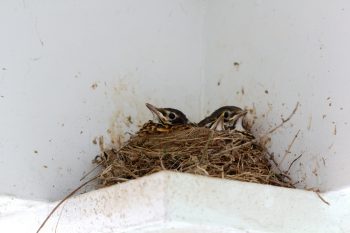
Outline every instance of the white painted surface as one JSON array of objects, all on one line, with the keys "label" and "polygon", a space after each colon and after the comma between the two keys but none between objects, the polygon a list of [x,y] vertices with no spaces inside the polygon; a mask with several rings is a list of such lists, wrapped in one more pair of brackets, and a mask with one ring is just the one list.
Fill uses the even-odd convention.
[{"label": "white painted surface", "polygon": [[[280,1],[276,0],[266,1],[241,1],[224,0],[222,1],[208,1],[204,38],[205,48],[204,78],[205,82],[203,113],[214,110],[219,106],[230,104],[255,108],[257,117],[256,126],[258,133],[263,133],[280,123],[281,114],[285,118],[291,113],[297,102],[301,104],[297,113],[288,124],[273,135],[270,151],[275,153],[277,161],[281,161],[295,134],[300,130],[299,136],[291,148],[291,152],[280,166],[286,170],[293,159],[302,154],[301,159],[291,168],[291,175],[295,181],[301,181],[298,187],[318,188],[324,191],[338,189],[350,185],[349,180],[350,160],[348,143],[350,136],[350,96],[349,92],[350,82],[350,65],[350,29],[346,22],[350,22],[350,1]],[[233,65],[236,61],[240,65]]]},{"label": "white painted surface", "polygon": [[[169,232],[177,233],[212,232],[231,233],[250,232],[289,233],[330,232],[334,233],[349,232],[350,228],[350,195],[349,191],[329,193],[323,197],[332,205],[327,205],[320,200],[315,193],[301,190],[295,190],[265,185],[218,179],[192,175],[168,172],[161,172],[150,176],[81,195],[67,201],[63,208],[58,209],[41,232],[70,232],[74,233],[103,232],[128,232],[132,233]],[[54,204],[43,205],[25,209],[17,213],[0,218],[0,227],[7,232],[34,232],[40,224]]]},{"label": "white painted surface", "polygon": [[[347,145],[350,110],[347,106],[350,101],[348,93],[350,67],[347,63],[350,57],[350,31],[348,27],[350,4],[346,1],[321,2],[317,1],[296,1],[285,3],[273,0],[267,2],[230,0],[215,1],[185,0],[117,1],[49,1],[35,0],[15,1],[5,0],[0,3],[0,25],[3,31],[0,41],[0,121],[2,125],[0,132],[0,176],[3,177],[0,193],[33,199],[57,200],[79,184],[79,178],[92,167],[90,161],[100,150],[90,142],[97,136],[105,135],[108,144],[111,136],[116,144],[126,138],[128,131],[134,131],[139,124],[152,117],[143,104],[148,101],[156,105],[176,107],[187,113],[195,122],[207,112],[225,104],[231,104],[256,108],[257,118],[256,127],[259,133],[279,122],[281,113],[285,118],[299,100],[301,106],[291,122],[273,136],[271,149],[280,160],[296,132],[302,130],[282,166],[285,170],[293,158],[303,153],[301,160],[292,167],[291,174],[295,180],[302,180],[300,187],[314,187],[323,190],[335,190],[349,185],[348,179],[350,162]],[[127,121],[127,116],[131,116],[133,124]]]},{"label": "white painted surface", "polygon": [[[84,172],[92,168],[91,161],[100,150],[91,142],[97,136],[104,135],[108,144],[110,136],[105,132],[109,129],[117,144],[119,138],[127,137],[127,133],[136,129],[137,125],[153,118],[143,103],[150,102],[156,105],[176,107],[190,114],[189,119],[199,119],[199,89],[200,69],[202,9],[201,1],[164,1],[160,0],[142,1],[63,1],[5,0],[0,2],[0,27],[2,31],[0,39],[0,120],[2,127],[0,131],[0,176],[3,177],[0,188],[0,193],[13,194],[23,198],[57,200],[77,186]],[[133,124],[128,123],[127,116],[131,116]]]}]

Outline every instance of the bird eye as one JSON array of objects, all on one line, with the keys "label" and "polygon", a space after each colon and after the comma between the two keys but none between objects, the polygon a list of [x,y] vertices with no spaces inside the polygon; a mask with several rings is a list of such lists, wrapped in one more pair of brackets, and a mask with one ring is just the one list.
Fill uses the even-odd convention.
[{"label": "bird eye", "polygon": [[230,115],[229,114],[226,110],[226,112],[224,112],[224,118],[226,118]]},{"label": "bird eye", "polygon": [[174,113],[169,113],[169,115],[168,115],[171,120],[175,119],[175,117],[176,117]]}]

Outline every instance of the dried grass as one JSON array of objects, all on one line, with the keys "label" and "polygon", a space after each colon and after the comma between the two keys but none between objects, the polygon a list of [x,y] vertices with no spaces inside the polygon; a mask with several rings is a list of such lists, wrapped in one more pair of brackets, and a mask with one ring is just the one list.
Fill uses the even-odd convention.
[{"label": "dried grass", "polygon": [[193,126],[184,126],[168,128],[160,128],[154,123],[148,123],[123,146],[119,150],[113,149],[104,151],[94,161],[104,167],[98,178],[99,184],[103,187],[145,176],[163,170],[168,170],[188,173],[213,177],[280,186],[285,187],[293,187],[290,181],[282,179],[286,177],[274,172],[271,167],[266,149],[263,145],[259,144],[257,140],[251,134],[243,133],[236,131],[216,131],[205,128]]}]

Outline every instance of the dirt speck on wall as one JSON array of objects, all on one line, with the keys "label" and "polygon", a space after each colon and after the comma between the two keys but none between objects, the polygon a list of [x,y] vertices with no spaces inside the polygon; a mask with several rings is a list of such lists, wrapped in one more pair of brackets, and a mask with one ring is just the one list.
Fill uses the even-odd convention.
[{"label": "dirt speck on wall", "polygon": [[307,130],[310,130],[312,125],[312,116],[311,114],[308,118]]},{"label": "dirt speck on wall", "polygon": [[233,65],[236,71],[239,71],[240,65],[240,63],[238,62],[234,62]]},{"label": "dirt speck on wall", "polygon": [[120,76],[116,82],[116,83],[111,85],[112,91],[112,99],[114,111],[110,119],[109,126],[107,132],[110,137],[110,143],[115,147],[120,147],[124,142],[130,138],[130,135],[136,132],[140,124],[142,124],[147,121],[147,117],[149,118],[153,116],[147,115],[148,111],[144,103],[148,100],[142,96],[142,92],[140,88],[139,82],[133,78],[133,73],[128,73]]},{"label": "dirt speck on wall", "polygon": [[132,117],[129,115],[127,118],[127,123],[129,123],[128,127],[129,126],[132,124],[133,124]]},{"label": "dirt speck on wall", "polygon": [[91,87],[94,91],[98,86],[98,84],[97,83],[93,83],[91,86]]}]

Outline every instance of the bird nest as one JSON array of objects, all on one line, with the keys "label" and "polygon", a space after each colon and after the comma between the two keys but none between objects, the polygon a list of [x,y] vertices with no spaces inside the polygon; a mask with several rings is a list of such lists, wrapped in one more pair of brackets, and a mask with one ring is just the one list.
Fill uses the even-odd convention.
[{"label": "bird nest", "polygon": [[268,154],[265,146],[260,144],[251,134],[237,131],[217,131],[206,128],[186,125],[159,130],[151,130],[151,132],[144,132],[141,130],[127,141],[127,143],[119,149],[112,149],[103,151],[94,161],[104,167],[98,177],[99,183],[102,187],[134,179],[165,170],[189,173],[198,175],[265,184],[287,187],[293,187],[290,181],[280,174],[274,172],[268,158]]}]

